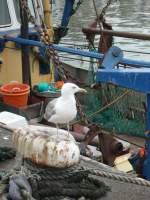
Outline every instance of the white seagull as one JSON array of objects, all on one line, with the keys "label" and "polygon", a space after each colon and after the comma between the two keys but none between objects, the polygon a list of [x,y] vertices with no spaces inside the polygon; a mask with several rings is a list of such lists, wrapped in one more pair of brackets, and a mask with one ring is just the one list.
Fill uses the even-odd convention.
[{"label": "white seagull", "polygon": [[67,124],[68,132],[68,137],[69,135],[69,122],[73,120],[76,116],[77,114],[77,110],[75,97],[75,93],[80,92],[86,92],[86,90],[82,88],[81,88],[76,85],[72,83],[65,83],[62,88],[61,91],[61,95],[60,97],[53,100],[48,103],[46,109],[45,108],[44,118],[49,122],[56,124],[57,130],[57,137],[58,135],[58,124]]}]

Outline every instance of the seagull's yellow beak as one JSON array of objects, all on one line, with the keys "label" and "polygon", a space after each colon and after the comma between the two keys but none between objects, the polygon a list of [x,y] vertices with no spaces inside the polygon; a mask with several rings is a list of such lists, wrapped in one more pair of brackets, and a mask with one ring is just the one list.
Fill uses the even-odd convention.
[{"label": "seagull's yellow beak", "polygon": [[82,88],[79,88],[78,92],[85,93],[88,91]]}]

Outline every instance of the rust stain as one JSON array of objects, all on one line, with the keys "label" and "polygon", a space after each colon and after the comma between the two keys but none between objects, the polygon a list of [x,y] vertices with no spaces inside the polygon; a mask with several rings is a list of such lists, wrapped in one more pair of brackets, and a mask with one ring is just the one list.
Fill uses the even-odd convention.
[{"label": "rust stain", "polygon": [[[44,158],[42,159],[44,163],[49,163],[48,162],[48,151],[47,142],[45,142],[43,150],[43,154]],[[44,162],[44,161],[45,161],[46,162]]]},{"label": "rust stain", "polygon": [[45,142],[43,150],[43,154],[46,156],[48,156],[48,150],[47,143]]},{"label": "rust stain", "polygon": [[19,133],[15,133],[14,140],[14,144],[17,145],[19,137],[20,136]]},{"label": "rust stain", "polygon": [[[32,131],[28,133],[26,130],[25,134],[23,134],[23,130],[19,130],[18,132],[14,133],[13,138],[14,142],[21,148],[27,147],[33,149],[33,145],[35,138],[37,141],[40,140],[42,141],[42,151],[40,151],[38,155],[38,153],[32,153],[28,148],[27,151],[29,154],[30,155],[24,155],[24,156],[33,162],[44,166],[54,166],[60,168],[64,167],[68,167],[72,165],[71,158],[69,161],[68,156],[70,150],[70,146],[68,142],[62,143],[62,145],[58,145],[58,143],[55,144],[53,148],[53,140],[50,139],[49,135],[38,135],[32,132]],[[52,143],[52,147],[50,144],[50,149],[53,153],[51,158],[49,160],[49,146],[48,142]],[[72,152],[72,153],[69,157],[71,156],[72,160],[75,156],[75,152]],[[61,154],[62,160],[60,160],[58,159]]]},{"label": "rust stain", "polygon": [[31,160],[36,163],[37,163],[36,157],[33,153],[31,156]]},{"label": "rust stain", "polygon": [[60,155],[64,153],[63,149],[62,148],[59,152]]}]

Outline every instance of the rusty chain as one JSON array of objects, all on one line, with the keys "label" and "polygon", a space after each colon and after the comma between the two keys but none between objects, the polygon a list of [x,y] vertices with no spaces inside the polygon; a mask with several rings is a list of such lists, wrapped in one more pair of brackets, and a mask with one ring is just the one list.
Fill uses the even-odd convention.
[{"label": "rusty chain", "polygon": [[116,0],[108,0],[106,4],[102,9],[100,14],[99,15],[96,7],[96,5],[95,0],[93,0],[93,4],[97,19],[97,20],[99,23],[103,22],[104,18],[104,17],[106,14],[106,12],[109,7],[112,3],[114,1],[118,1]]},{"label": "rusty chain", "polygon": [[[25,10],[27,14],[28,18],[28,22],[29,21],[34,25],[37,32],[39,33],[41,42],[43,42],[45,44],[46,48],[46,52],[49,58],[53,60],[55,65],[55,66],[58,70],[59,75],[62,77],[65,82],[69,79],[70,79],[75,82],[79,84],[81,84],[81,82],[73,77],[70,73],[63,68],[63,64],[64,63],[60,62],[58,54],[56,52],[52,46],[52,41],[51,43],[50,38],[48,32],[48,31],[45,24],[44,25],[44,21],[42,21],[43,27],[43,28],[38,25],[35,19],[32,15],[28,6],[28,4],[27,0],[20,0],[22,8],[22,10]],[[86,119],[85,114],[82,109],[81,106],[80,102],[77,99],[77,108],[79,112],[79,114],[82,120],[87,124],[87,120]],[[48,47],[51,46],[51,48]]]},{"label": "rusty chain", "polygon": [[[106,13],[106,11],[112,3],[113,0],[108,0],[108,1],[104,7],[103,8],[100,14],[99,15],[99,20],[101,20],[102,18],[102,21]],[[118,0],[114,0],[116,1]]]},{"label": "rusty chain", "polygon": [[75,8],[73,8],[72,13],[73,16],[77,11],[81,5],[84,1],[85,0],[79,0],[77,3]]},{"label": "rusty chain", "polygon": [[[44,21],[43,23],[42,21],[43,27],[40,27],[37,23],[35,19],[32,15],[28,6],[28,4],[27,0],[20,0],[23,12],[25,10],[27,14],[28,20],[30,22],[34,25],[36,31],[39,33],[40,37],[40,41],[44,43],[46,47],[46,53],[48,57],[54,61],[55,67],[57,67],[59,75],[60,75],[65,82],[67,79],[67,75],[66,77],[65,70],[63,68],[62,63],[60,62],[58,54],[56,52],[52,46],[51,38],[50,38],[48,30],[45,24],[44,25]],[[48,47],[50,46],[51,48]]]},{"label": "rusty chain", "polygon": [[[54,61],[55,65],[59,71],[58,72],[61,76],[65,82],[69,79],[67,78],[69,78],[77,83],[81,84],[80,81],[79,81],[71,76],[70,73],[63,68],[63,63],[60,62],[58,54],[56,52],[52,46],[52,41],[51,43],[50,38],[48,32],[48,31],[43,21],[44,26],[43,27],[45,28],[42,28],[37,24],[35,19],[31,14],[30,10],[28,6],[27,0],[20,0],[21,2],[22,9],[26,11],[28,18],[29,21],[33,24],[34,24],[36,30],[40,35],[40,40],[45,44],[46,48],[47,55]],[[76,96],[77,108],[81,119],[77,122],[84,122],[87,126],[90,122],[88,117],[86,117],[86,116],[79,101]],[[102,10],[103,15],[105,14],[106,10],[109,6],[110,5],[112,0],[109,0],[106,5]],[[47,48],[50,46],[51,46],[51,48]]]},{"label": "rusty chain", "polygon": [[[106,4],[102,9],[100,14],[98,14],[98,13],[95,0],[93,0],[93,5],[96,16],[96,20],[99,26],[101,32],[101,36],[103,39],[105,48],[107,46],[106,43],[106,41],[104,37],[103,30],[103,22],[105,21],[104,17],[106,13],[106,11],[112,3],[113,0],[108,0]],[[116,1],[118,0],[114,0]]]}]

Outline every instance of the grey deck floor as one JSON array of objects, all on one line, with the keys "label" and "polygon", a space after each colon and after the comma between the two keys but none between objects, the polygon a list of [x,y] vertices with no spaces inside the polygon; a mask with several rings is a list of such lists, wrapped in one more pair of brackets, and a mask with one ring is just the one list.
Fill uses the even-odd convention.
[{"label": "grey deck floor", "polygon": [[[103,200],[141,200],[149,200],[150,198],[150,187],[142,186],[130,183],[123,182],[102,177],[95,177],[97,178],[104,182],[106,185],[110,186],[111,190],[105,197],[101,198]],[[101,170],[105,170],[114,173],[119,173],[119,174],[121,173],[115,170],[111,170],[113,169],[97,162],[90,162],[90,158],[89,160],[83,159],[83,157],[81,157],[81,163],[87,167],[90,168],[95,168]],[[0,146],[12,146],[11,139],[11,132],[8,131],[0,128]],[[0,170],[5,169],[5,170],[9,170],[18,165],[19,162],[20,164],[20,157],[17,155],[16,159],[11,160],[4,162],[0,162]],[[5,136],[5,140],[4,138]]]}]

